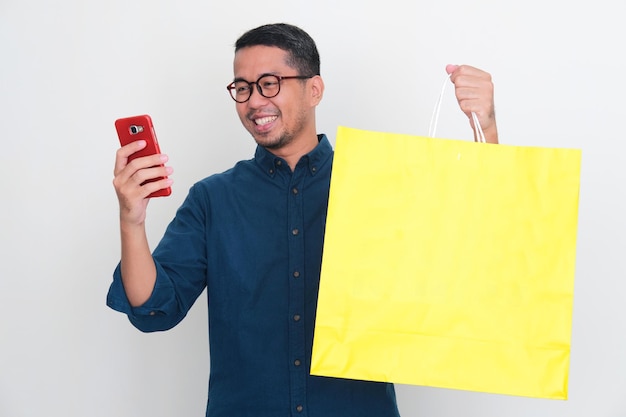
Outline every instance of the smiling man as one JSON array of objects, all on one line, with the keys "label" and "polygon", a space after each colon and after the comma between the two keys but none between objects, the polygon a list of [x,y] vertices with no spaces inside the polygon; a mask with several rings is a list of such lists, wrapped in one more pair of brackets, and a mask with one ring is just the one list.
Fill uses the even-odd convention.
[{"label": "smiling man", "polygon": [[[236,102],[237,111],[243,125],[252,135],[258,144],[287,161],[292,170],[301,156],[313,150],[318,144],[315,120],[315,109],[323,97],[324,86],[319,70],[319,57],[315,51],[314,59],[299,62],[290,56],[290,52],[277,46],[253,45],[249,47],[245,37],[238,41],[234,62],[235,80],[228,88]],[[255,80],[253,83],[246,80]]]},{"label": "smiling man", "polygon": [[[114,185],[119,199],[122,259],[115,271],[107,302],[109,306],[128,315],[132,323],[142,331],[165,331],[181,321],[202,291],[207,287],[211,368],[206,416],[215,417],[266,417],[289,416],[328,417],[398,417],[393,384],[311,376],[309,372],[333,152],[327,137],[316,132],[315,110],[325,91],[316,44],[305,31],[288,24],[271,24],[252,29],[236,41],[233,80],[227,87],[242,124],[258,144],[253,160],[240,161],[231,169],[196,182],[152,254],[146,240],[145,223],[148,194],[172,184],[168,179],[146,183],[147,179],[172,174],[163,154],[128,161],[129,156],[146,145],[138,141],[117,150]],[[448,66],[459,103],[465,113],[476,112],[488,142],[498,142],[493,106],[493,87],[489,73],[467,66]]]}]

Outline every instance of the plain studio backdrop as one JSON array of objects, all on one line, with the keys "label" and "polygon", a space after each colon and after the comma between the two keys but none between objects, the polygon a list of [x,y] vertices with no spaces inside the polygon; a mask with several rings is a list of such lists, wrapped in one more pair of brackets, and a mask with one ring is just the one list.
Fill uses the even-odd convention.
[{"label": "plain studio backdrop", "polygon": [[[566,402],[404,385],[396,386],[402,416],[437,417],[626,417],[626,266],[624,119],[626,113],[625,14],[618,0],[588,2],[461,0],[411,2],[404,0],[368,1],[170,1],[0,0],[0,167],[1,171],[0,354],[0,417],[49,415],[60,416],[204,416],[209,371],[206,302],[202,295],[182,324],[167,333],[142,334],[130,325],[126,317],[105,307],[105,297],[119,254],[118,207],[112,184],[114,155],[118,145],[113,123],[117,117],[151,113],[162,148],[175,170],[173,196],[150,202],[147,225],[151,243],[155,245],[193,182],[253,156],[255,142],[241,126],[225,87],[232,79],[233,43],[243,32],[262,23],[287,22],[301,26],[313,36],[320,49],[326,92],[318,111],[318,128],[334,141],[337,125],[426,136],[448,63],[467,63],[487,70],[493,75],[501,143],[583,149],[569,392]],[[456,106],[451,87],[447,87],[436,136],[472,140],[468,121]]]}]

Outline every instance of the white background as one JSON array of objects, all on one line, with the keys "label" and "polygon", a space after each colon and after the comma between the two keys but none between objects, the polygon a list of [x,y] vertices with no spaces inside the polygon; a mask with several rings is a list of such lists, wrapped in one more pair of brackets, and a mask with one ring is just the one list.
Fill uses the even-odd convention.
[{"label": "white background", "polygon": [[[119,117],[145,113],[152,114],[163,151],[169,154],[175,182],[173,196],[149,203],[148,230],[151,243],[156,243],[193,182],[252,156],[255,143],[240,125],[225,86],[232,78],[233,43],[246,30],[264,23],[284,21],[300,25],[318,41],[327,93],[318,110],[318,128],[333,140],[337,125],[425,136],[448,63],[466,63],[486,69],[493,74],[501,143],[576,148],[583,150],[569,393],[568,401],[545,400],[412,386],[397,386],[402,416],[454,417],[622,417],[626,416],[626,271],[624,117],[626,113],[625,14],[619,1],[572,2],[537,0],[521,2],[442,0],[416,3],[403,0],[367,1],[257,1],[191,0],[170,1],[0,0],[0,219],[0,416],[202,416],[205,408],[208,372],[206,302],[201,298],[181,325],[166,333],[141,334],[123,316],[105,307],[105,297],[119,253],[117,203],[111,183],[114,155],[118,145],[112,121]],[[471,132],[448,88],[436,136],[471,140]]]}]

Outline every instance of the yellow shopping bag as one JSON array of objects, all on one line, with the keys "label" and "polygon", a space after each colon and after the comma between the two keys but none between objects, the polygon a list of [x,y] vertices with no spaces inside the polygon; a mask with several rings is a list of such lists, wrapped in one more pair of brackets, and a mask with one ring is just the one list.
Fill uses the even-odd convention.
[{"label": "yellow shopping bag", "polygon": [[311,368],[312,375],[410,384],[554,399],[566,399],[569,364],[581,150],[486,144],[366,131],[340,127],[336,139]]}]

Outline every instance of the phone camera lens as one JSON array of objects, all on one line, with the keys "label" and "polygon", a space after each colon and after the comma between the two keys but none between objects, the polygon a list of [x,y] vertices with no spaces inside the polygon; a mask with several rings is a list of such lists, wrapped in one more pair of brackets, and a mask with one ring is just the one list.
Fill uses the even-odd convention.
[{"label": "phone camera lens", "polygon": [[129,129],[130,133],[134,135],[135,134],[139,133],[143,131],[143,126],[131,125]]}]

